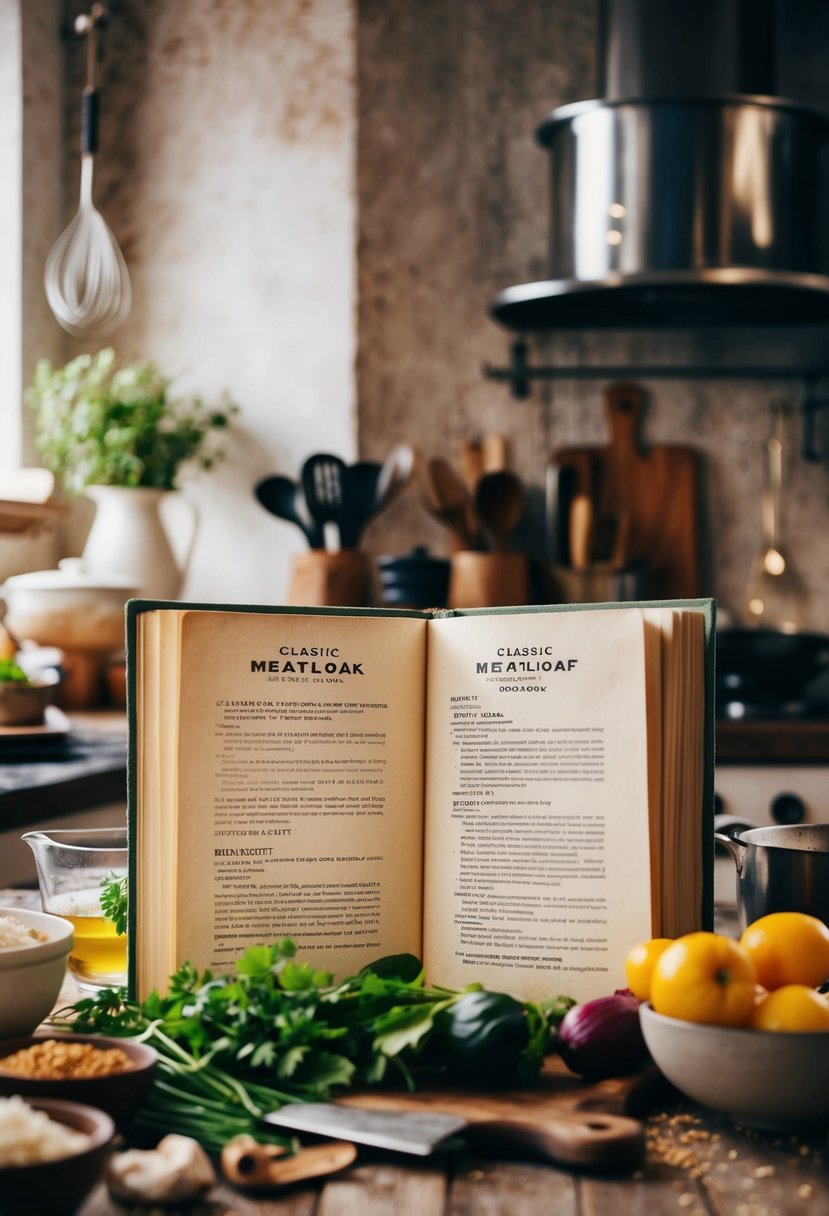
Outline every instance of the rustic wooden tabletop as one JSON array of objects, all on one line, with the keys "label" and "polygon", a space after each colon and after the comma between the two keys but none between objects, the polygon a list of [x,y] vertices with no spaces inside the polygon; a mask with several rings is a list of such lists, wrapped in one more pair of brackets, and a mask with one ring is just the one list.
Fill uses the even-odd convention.
[{"label": "rustic wooden tabletop", "polygon": [[[631,1174],[613,1176],[571,1172],[544,1162],[461,1148],[440,1152],[425,1160],[362,1148],[353,1167],[316,1185],[305,1184],[254,1198],[220,1181],[198,1203],[160,1208],[114,1203],[103,1185],[96,1187],[76,1216],[503,1216],[829,1216],[829,1127],[808,1136],[760,1132],[735,1125],[731,1120],[663,1093],[641,1118],[646,1128],[647,1151],[643,1168]],[[2,891],[5,904],[32,905],[37,893]],[[69,979],[59,1004],[77,995]]]},{"label": "rustic wooden tabletop", "polygon": [[[629,1177],[602,1177],[573,1174],[543,1163],[504,1159],[462,1152],[433,1157],[426,1164],[391,1155],[361,1154],[356,1165],[318,1186],[305,1186],[255,1199],[224,1185],[214,1186],[203,1201],[186,1207],[164,1209],[164,1216],[502,1216],[825,1216],[829,1211],[829,1188],[825,1134],[807,1139],[754,1134],[697,1110],[683,1107],[648,1117],[648,1152],[644,1169]],[[101,1186],[88,1199],[78,1216],[149,1216],[148,1208],[128,1208],[112,1203]]]}]

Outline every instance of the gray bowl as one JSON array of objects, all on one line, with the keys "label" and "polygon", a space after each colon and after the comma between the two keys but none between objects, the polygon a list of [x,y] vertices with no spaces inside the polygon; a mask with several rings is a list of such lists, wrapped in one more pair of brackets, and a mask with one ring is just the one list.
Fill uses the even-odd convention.
[{"label": "gray bowl", "polygon": [[829,1125],[829,1032],[781,1033],[747,1029],[733,1029],[690,1022],[657,1014],[648,1003],[640,1007],[641,1026],[647,1047],[660,1071],[685,1095],[703,1105],[726,1114],[741,1124],[769,1129],[806,1130]]}]

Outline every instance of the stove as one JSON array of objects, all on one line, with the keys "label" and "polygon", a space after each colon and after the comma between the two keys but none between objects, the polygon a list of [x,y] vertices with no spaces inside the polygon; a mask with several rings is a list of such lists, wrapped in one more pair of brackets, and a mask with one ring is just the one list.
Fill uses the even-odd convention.
[{"label": "stove", "polygon": [[748,696],[732,693],[718,702],[718,712],[721,718],[730,721],[808,721],[829,719],[829,702],[821,698],[794,695],[783,699],[772,695],[760,695],[756,693]]},{"label": "stove", "polygon": [[[722,830],[784,824],[829,822],[829,715],[801,717],[779,713],[776,717],[720,717],[717,724],[717,756],[715,776],[715,824]],[[715,858],[715,907],[724,931],[736,930],[736,870],[733,860],[718,845]]]}]

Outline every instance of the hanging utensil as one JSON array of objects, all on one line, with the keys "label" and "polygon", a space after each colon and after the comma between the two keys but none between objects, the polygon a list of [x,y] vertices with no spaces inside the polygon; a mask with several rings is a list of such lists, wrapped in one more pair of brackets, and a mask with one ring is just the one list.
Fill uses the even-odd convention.
[{"label": "hanging utensil", "polygon": [[87,77],[82,99],[81,124],[81,171],[79,208],[74,219],[58,239],[47,257],[44,278],[45,291],[50,308],[61,326],[74,336],[85,338],[103,336],[116,328],[127,318],[131,304],[131,288],[128,270],[120,249],[106,222],[93,203],[94,166],[98,145],[99,96],[96,87],[96,60],[99,29],[108,16],[103,5],[95,4],[88,15],[78,16],[75,31],[87,37]]},{"label": "hanging utensil", "polygon": [[769,435],[766,447],[766,479],[761,501],[762,546],[752,563],[747,584],[746,609],[749,621],[790,633],[797,632],[801,625],[804,603],[803,587],[780,541],[783,473],[785,406],[779,402],[772,402]]},{"label": "hanging utensil", "polygon": [[306,460],[302,468],[301,481],[308,509],[312,517],[323,529],[326,550],[335,550],[342,547],[341,532],[344,504],[345,462],[337,456],[319,453],[313,455]]},{"label": "hanging utensil", "polygon": [[324,547],[324,536],[322,527],[312,519],[300,487],[295,481],[283,475],[273,475],[260,480],[254,488],[255,495],[260,504],[271,514],[296,525],[303,532],[311,549],[320,549]]},{"label": "hanging utensil", "polygon": [[483,474],[478,483],[475,496],[475,512],[491,544],[492,549],[497,552],[505,551],[510,536],[523,516],[526,503],[524,487],[517,475],[508,470],[502,470]]}]

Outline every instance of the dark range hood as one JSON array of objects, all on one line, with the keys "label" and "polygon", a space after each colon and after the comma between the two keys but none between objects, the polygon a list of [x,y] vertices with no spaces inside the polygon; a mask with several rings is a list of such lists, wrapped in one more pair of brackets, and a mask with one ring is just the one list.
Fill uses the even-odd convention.
[{"label": "dark range hood", "polygon": [[512,330],[610,327],[614,328],[817,322],[829,320],[829,277],[821,272],[819,248],[820,158],[829,118],[774,94],[774,0],[604,0],[600,7],[599,57],[601,98],[556,108],[536,132],[551,161],[550,278],[502,290],[490,308],[494,318]]}]

